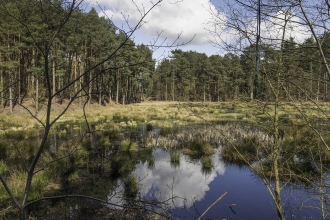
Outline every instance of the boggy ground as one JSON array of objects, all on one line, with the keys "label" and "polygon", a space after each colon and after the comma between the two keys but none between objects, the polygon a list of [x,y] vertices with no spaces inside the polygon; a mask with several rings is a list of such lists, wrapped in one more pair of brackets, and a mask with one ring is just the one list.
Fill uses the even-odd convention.
[{"label": "boggy ground", "polygon": [[[241,102],[237,101],[204,103],[200,102],[168,102],[148,101],[146,102],[124,105],[111,103],[105,106],[93,103],[85,106],[85,112],[89,122],[96,122],[102,119],[106,119],[120,121],[130,121],[147,122],[155,120],[162,120],[163,122],[167,120],[177,120],[183,123],[199,123],[206,122],[221,123],[235,121],[247,121],[255,123],[266,122],[273,116],[273,107],[272,103],[260,102]],[[23,103],[24,108],[18,105],[14,107],[13,113],[9,113],[9,107],[0,109],[0,130],[15,129],[27,129],[33,127],[39,127],[40,125],[36,119],[37,118],[41,121],[45,121],[46,111],[46,105],[41,103],[37,115],[35,109],[35,105],[32,100],[28,100]],[[280,119],[284,122],[304,122],[303,114],[310,118],[321,120],[327,118],[318,108],[314,103],[307,102],[298,104],[301,113],[290,103],[283,103],[280,107]],[[69,121],[76,122],[85,120],[83,108],[79,106],[77,101],[72,104],[68,110],[57,122],[64,122]],[[56,103],[51,114],[51,119],[55,119],[67,106],[69,100],[65,100],[62,104]],[[326,103],[317,103],[323,109],[326,114],[330,114],[330,106]],[[28,109],[36,118],[32,117],[26,109]]]},{"label": "boggy ground", "polygon": [[[96,104],[86,105],[85,112],[75,103],[70,107],[66,114],[59,118],[58,122],[83,122],[85,119],[84,115],[90,123],[98,125],[98,122],[113,122],[117,124],[123,123],[123,125],[135,122],[143,122],[152,126],[156,125],[160,127],[172,127],[173,123],[181,125],[210,123],[215,124],[225,124],[228,122],[247,122],[261,127],[263,131],[267,131],[267,126],[271,126],[273,114],[273,108],[271,103],[247,102],[229,102],[209,103],[193,102],[195,103],[177,102],[154,102],[147,102],[125,105],[110,104],[103,106]],[[24,108],[15,105],[14,112],[10,114],[8,107],[0,110],[0,135],[4,135],[5,131],[14,131],[21,130],[34,131],[41,126],[37,120],[45,121],[45,105],[40,105],[40,111],[36,115],[37,119],[32,117]],[[284,102],[280,107],[280,120],[283,125],[296,126],[305,122],[302,113],[318,126],[323,126],[326,118],[318,109],[314,103],[303,103],[299,104],[300,112],[297,111],[294,106]],[[36,185],[40,188],[50,185],[46,180],[52,181],[46,174],[35,177]],[[65,100],[61,106],[58,102],[51,114],[52,119],[58,116],[67,106],[68,100]],[[287,138],[288,144],[284,146],[302,145],[301,143],[291,142],[297,140],[305,140],[301,137],[297,138],[297,134],[292,134],[292,140]],[[70,171],[71,165],[66,168],[71,173],[65,172],[68,180],[77,178],[78,172],[74,171]],[[23,104],[34,114],[34,102],[28,101]],[[330,109],[326,103],[317,103],[323,108],[325,113],[328,114]],[[80,157],[75,158],[78,162],[90,152],[82,151]],[[11,172],[11,176],[21,179],[20,176],[23,172]],[[163,138],[157,138],[156,142],[160,145],[162,140],[168,136],[165,129]],[[197,146],[205,146],[192,140],[193,151]],[[33,149],[27,148],[25,142],[24,147],[27,151],[27,155],[34,153]],[[226,154],[233,158],[238,157],[230,152]],[[36,187],[35,194],[36,199],[40,193]],[[202,159],[208,159],[203,155],[196,155],[202,157]],[[55,190],[60,187],[56,184],[54,189],[50,191]],[[72,162],[70,157],[67,162]],[[305,148],[308,149],[308,142]],[[303,155],[306,151],[301,151]],[[0,164],[0,168],[5,166]],[[15,181],[16,186],[19,182]],[[28,131],[25,135],[29,135]],[[176,136],[181,134],[179,132]],[[22,188],[21,186],[16,188]]]}]

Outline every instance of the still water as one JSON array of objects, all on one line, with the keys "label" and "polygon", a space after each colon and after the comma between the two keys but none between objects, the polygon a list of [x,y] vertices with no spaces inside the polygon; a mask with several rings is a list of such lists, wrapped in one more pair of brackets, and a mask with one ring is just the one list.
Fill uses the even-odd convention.
[{"label": "still water", "polygon": [[[276,207],[267,189],[261,180],[252,171],[234,166],[226,166],[219,156],[219,152],[216,152],[212,157],[214,168],[208,173],[204,173],[201,168],[202,167],[199,161],[195,161],[184,155],[180,156],[180,166],[175,166],[171,165],[169,153],[160,149],[157,149],[152,152],[155,159],[153,170],[145,163],[136,164],[135,175],[140,179],[141,189],[141,193],[147,197],[153,195],[166,200],[174,196],[179,198],[170,202],[171,209],[175,214],[175,219],[196,219],[228,189],[228,193],[218,202],[204,215],[204,219],[277,219]],[[302,188],[298,189],[293,189],[287,186],[282,192],[286,219],[321,219],[319,211],[314,207],[319,207],[319,202],[318,198],[309,193],[307,189]]]}]

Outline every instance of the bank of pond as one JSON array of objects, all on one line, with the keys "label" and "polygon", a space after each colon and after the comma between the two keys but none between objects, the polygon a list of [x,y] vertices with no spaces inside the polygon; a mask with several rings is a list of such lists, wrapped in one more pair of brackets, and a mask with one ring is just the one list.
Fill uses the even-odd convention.
[{"label": "bank of pond", "polygon": [[[210,208],[202,218],[207,219],[277,219],[276,207],[268,188],[272,190],[273,184],[272,150],[273,136],[264,128],[246,123],[198,124],[184,125],[174,121],[139,123],[132,121],[104,121],[96,123],[57,123],[50,132],[47,145],[37,166],[40,171],[34,177],[29,197],[30,201],[49,196],[57,196],[57,198],[42,200],[31,204],[27,209],[31,218],[40,219],[140,219],[141,216],[148,219],[199,219],[204,211]],[[280,142],[279,172],[282,184],[281,196],[286,219],[319,219],[330,213],[328,209],[329,196],[328,192],[330,156],[317,134],[306,127],[289,125],[281,129]],[[41,140],[42,132],[38,127],[27,130],[15,129],[1,133],[0,146],[0,171],[15,196],[22,195],[25,185],[25,177],[24,166],[30,163]],[[0,218],[10,219],[18,213],[2,185],[0,185]],[[84,195],[102,200],[102,202],[84,197],[64,195]],[[224,193],[223,198],[211,206]]]}]

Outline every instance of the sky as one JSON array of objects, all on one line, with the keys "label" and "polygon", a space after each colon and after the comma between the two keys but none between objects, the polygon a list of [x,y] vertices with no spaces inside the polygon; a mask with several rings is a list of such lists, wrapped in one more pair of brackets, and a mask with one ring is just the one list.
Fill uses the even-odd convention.
[{"label": "sky", "polygon": [[[166,46],[158,48],[154,47],[153,58],[159,60],[170,56],[170,51],[178,48],[187,51],[192,50],[207,54],[208,56],[219,53],[219,49],[212,46],[209,42],[211,36],[207,30],[208,26],[207,22],[209,21],[211,17],[209,12],[210,8],[216,12],[215,1],[203,0],[164,0],[162,3],[151,10],[144,19],[145,23],[134,33],[133,39],[138,44],[142,43],[147,45],[154,44],[158,46]],[[157,2],[154,0],[134,0],[135,4],[130,0],[91,0],[89,4],[97,10],[100,16],[106,16],[112,19],[116,26],[123,29],[128,30],[125,19],[127,18],[131,27],[135,26],[141,18],[141,11],[150,9],[153,5],[149,2]],[[175,45],[186,44],[179,47],[175,47]],[[166,47],[173,44],[171,48]],[[179,34],[181,38],[177,39]],[[157,38],[159,39],[154,43]]]},{"label": "sky", "polygon": [[[221,17],[221,21],[226,21],[226,14],[217,10],[221,5],[222,0],[164,0],[158,5],[153,8],[153,4],[158,0],[90,0],[89,4],[97,10],[100,16],[105,16],[111,19],[117,27],[121,28],[128,31],[130,27],[136,26],[140,20],[142,15],[152,8],[143,19],[143,23],[131,38],[138,44],[155,45],[153,56],[154,59],[159,60],[169,57],[171,55],[170,51],[178,48],[187,51],[191,50],[203,53],[209,56],[216,54],[224,55],[226,53],[219,48],[212,45],[209,41],[214,41],[214,36],[207,30],[213,30],[215,26],[209,25],[212,18],[211,12]],[[276,17],[283,18],[283,12],[278,12],[270,20],[261,24],[263,37],[270,38],[280,38],[282,32],[277,30],[282,24]],[[292,36],[298,41],[303,41],[306,37],[308,30],[304,27],[291,24],[291,28],[288,28],[286,38]],[[220,31],[223,37],[232,40],[239,35],[232,30],[225,32]],[[256,21],[251,21],[246,26],[253,35],[256,28]],[[292,15],[292,20],[299,22],[299,18]],[[223,30],[223,23],[217,27],[217,30]],[[176,45],[185,44],[177,48]],[[278,25],[274,25],[276,21]],[[156,46],[164,46],[158,48]]]}]

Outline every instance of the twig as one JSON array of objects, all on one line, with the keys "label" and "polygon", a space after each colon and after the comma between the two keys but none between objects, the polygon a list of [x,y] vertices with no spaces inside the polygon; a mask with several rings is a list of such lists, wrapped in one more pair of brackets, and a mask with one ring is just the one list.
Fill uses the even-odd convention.
[{"label": "twig", "polygon": [[201,220],[203,216],[207,213],[212,206],[213,206],[226,195],[229,191],[227,189],[214,203],[210,205],[198,219],[199,220]]}]

